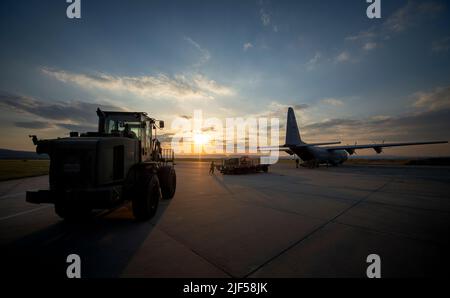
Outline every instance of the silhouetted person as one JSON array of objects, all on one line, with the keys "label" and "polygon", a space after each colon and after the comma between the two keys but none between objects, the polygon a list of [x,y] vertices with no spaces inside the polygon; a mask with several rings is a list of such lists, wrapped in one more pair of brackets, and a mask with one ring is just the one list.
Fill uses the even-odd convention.
[{"label": "silhouetted person", "polygon": [[136,134],[131,130],[128,123],[126,123],[125,126],[124,130],[124,134],[126,137],[133,138],[137,138]]},{"label": "silhouetted person", "polygon": [[209,175],[210,174],[214,174],[215,168],[215,163],[213,160],[210,165]]},{"label": "silhouetted person", "polygon": [[153,149],[152,156],[153,160],[160,160],[162,157],[162,149],[161,144],[159,140],[155,138],[154,140],[153,138]]},{"label": "silhouetted person", "polygon": [[297,158],[295,162],[296,162],[296,168],[299,168],[299,159]]}]

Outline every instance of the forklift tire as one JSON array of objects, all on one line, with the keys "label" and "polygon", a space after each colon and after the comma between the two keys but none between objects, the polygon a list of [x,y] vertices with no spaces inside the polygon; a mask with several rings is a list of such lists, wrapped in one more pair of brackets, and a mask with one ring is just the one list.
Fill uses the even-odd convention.
[{"label": "forklift tire", "polygon": [[171,199],[174,197],[176,189],[176,174],[175,169],[171,166],[164,166],[159,169],[158,174],[159,179],[161,186],[162,198],[166,200]]},{"label": "forklift tire", "polygon": [[157,175],[149,174],[145,182],[141,184],[134,186],[137,188],[135,194],[132,199],[132,206],[133,214],[136,219],[140,221],[148,220],[154,216],[157,210],[160,198],[161,198],[161,193],[159,181]]}]

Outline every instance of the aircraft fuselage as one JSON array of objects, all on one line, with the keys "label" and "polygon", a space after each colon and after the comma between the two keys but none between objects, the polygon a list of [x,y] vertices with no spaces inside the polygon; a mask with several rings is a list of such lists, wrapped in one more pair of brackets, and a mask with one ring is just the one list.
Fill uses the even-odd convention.
[{"label": "aircraft fuselage", "polygon": [[389,143],[367,144],[343,145],[335,146],[319,147],[325,145],[334,145],[342,143],[340,142],[326,142],[309,144],[302,141],[295,114],[293,108],[290,107],[288,110],[286,128],[286,136],[285,145],[278,148],[290,154],[295,154],[305,162],[305,166],[314,167],[318,166],[319,164],[336,165],[341,164],[347,160],[349,155],[355,154],[355,150],[364,149],[372,149],[380,155],[385,147],[394,147],[420,145],[435,144],[445,144],[449,142],[445,141],[432,141]]},{"label": "aircraft fuselage", "polygon": [[292,148],[291,150],[305,162],[314,162],[317,164],[325,164],[338,165],[344,163],[348,158],[348,153],[344,150],[338,150],[330,151],[323,148],[317,147],[307,147],[303,148]]}]

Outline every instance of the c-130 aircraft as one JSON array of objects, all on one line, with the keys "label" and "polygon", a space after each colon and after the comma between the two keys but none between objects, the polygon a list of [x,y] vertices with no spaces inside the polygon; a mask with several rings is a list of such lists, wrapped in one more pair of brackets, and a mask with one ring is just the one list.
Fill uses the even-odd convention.
[{"label": "c-130 aircraft", "polygon": [[383,153],[383,148],[388,147],[410,146],[415,145],[438,144],[448,143],[448,141],[413,142],[399,143],[364,144],[360,145],[330,146],[324,146],[327,145],[332,145],[341,144],[341,142],[337,142],[315,143],[309,144],[302,141],[293,108],[289,107],[287,115],[286,139],[285,144],[279,147],[279,151],[284,151],[291,155],[295,154],[303,160],[306,166],[312,167],[317,167],[322,164],[337,166],[343,163],[347,160],[349,155],[353,155],[357,149],[374,149],[377,154]]}]

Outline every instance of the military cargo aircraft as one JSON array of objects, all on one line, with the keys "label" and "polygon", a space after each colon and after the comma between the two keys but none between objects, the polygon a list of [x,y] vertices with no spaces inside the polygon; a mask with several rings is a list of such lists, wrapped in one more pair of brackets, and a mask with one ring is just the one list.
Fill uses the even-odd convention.
[{"label": "military cargo aircraft", "polygon": [[[302,141],[293,108],[289,107],[287,117],[286,139],[285,144],[279,147],[279,151],[284,151],[291,155],[295,154],[304,161],[305,165],[311,167],[316,167],[322,164],[337,166],[343,163],[347,160],[349,155],[355,154],[355,151],[361,149],[374,149],[377,154],[383,153],[383,148],[388,147],[410,146],[415,145],[438,144],[448,143],[448,141],[411,142],[397,143],[362,144],[348,145],[339,145],[342,142],[313,143],[309,144]],[[326,145],[337,145],[339,146],[324,146]]]}]

